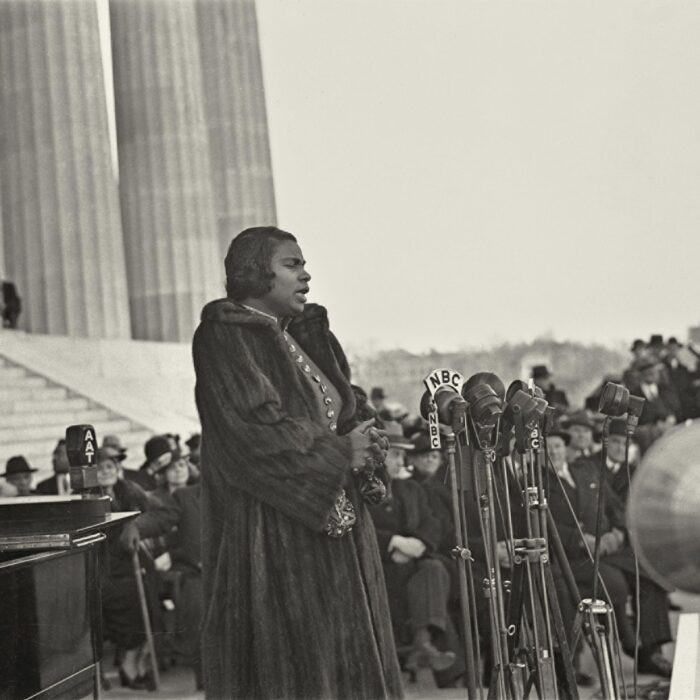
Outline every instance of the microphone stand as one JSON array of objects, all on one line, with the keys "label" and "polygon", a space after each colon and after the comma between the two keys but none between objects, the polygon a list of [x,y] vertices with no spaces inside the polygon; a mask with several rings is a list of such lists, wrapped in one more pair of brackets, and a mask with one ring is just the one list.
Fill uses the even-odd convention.
[{"label": "microphone stand", "polygon": [[607,450],[609,431],[610,417],[606,416],[603,425],[601,454],[599,476],[597,513],[594,551],[593,590],[593,600],[597,599],[598,583],[598,574],[600,562],[600,539],[602,535],[602,524],[605,501],[604,494],[605,473],[607,458]]},{"label": "microphone stand", "polygon": [[614,653],[617,637],[616,627],[611,604],[598,598],[600,555],[600,543],[603,515],[605,505],[604,490],[610,417],[606,416],[603,426],[602,444],[599,476],[595,542],[593,557],[593,569],[592,598],[580,599],[576,621],[574,625],[573,644],[575,649],[582,628],[589,644],[599,673],[602,694],[605,700],[619,700],[621,686],[626,698],[626,690],[618,654]]},{"label": "microphone stand", "polygon": [[[547,510],[543,487],[541,458],[542,437],[538,426],[528,428],[525,424],[521,410],[515,405],[514,410],[516,447],[521,456],[523,497],[527,512],[526,517],[527,537],[514,540],[515,564],[513,579],[513,596],[511,600],[511,627],[514,633],[518,626],[513,624],[521,620],[524,589],[526,586],[529,605],[525,610],[529,615],[529,624],[533,637],[535,673],[527,683],[536,682],[540,697],[556,699],[560,698],[554,664],[554,642],[552,632],[551,607],[556,606],[558,622],[562,619],[556,598],[551,596],[553,589],[548,548],[546,536]],[[561,647],[566,645],[562,622],[558,634]],[[576,697],[575,681],[572,687],[568,688],[570,697]],[[566,677],[568,687],[573,677],[573,670]]]},{"label": "microphone stand", "polygon": [[468,700],[476,700],[477,696],[476,683],[477,671],[475,667],[474,652],[475,644],[469,600],[468,584],[474,589],[473,575],[471,564],[471,553],[467,546],[467,534],[466,521],[462,516],[460,501],[462,494],[458,481],[455,455],[457,435],[466,429],[466,415],[467,405],[463,402],[455,402],[453,409],[453,424],[452,429],[446,436],[446,447],[451,488],[452,506],[456,545],[453,552],[458,564],[459,593],[462,628],[465,657],[465,672]]},{"label": "microphone stand", "polygon": [[497,540],[493,472],[493,465],[496,456],[494,450],[481,445],[476,429],[474,429],[475,442],[474,463],[474,490],[479,500],[480,526],[482,533],[488,578],[484,580],[484,594],[489,606],[491,629],[490,637],[494,664],[489,691],[490,696],[496,691],[498,698],[518,697],[516,687],[507,688],[506,671],[512,680],[508,649],[508,636],[505,613],[503,587],[497,551]]}]

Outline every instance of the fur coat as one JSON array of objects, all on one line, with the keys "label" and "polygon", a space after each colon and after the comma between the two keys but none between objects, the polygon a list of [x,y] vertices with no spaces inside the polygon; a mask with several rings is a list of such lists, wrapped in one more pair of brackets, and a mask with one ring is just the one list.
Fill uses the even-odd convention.
[{"label": "fur coat", "polygon": [[[342,434],[354,426],[354,399],[348,379],[347,361],[329,329],[325,309],[311,304],[288,330],[339,391],[343,400],[337,435],[329,431],[326,421],[321,419],[314,389],[295,365],[279,327],[269,319],[242,310],[226,298],[206,305],[193,341],[197,403],[202,425],[201,487],[204,614],[203,631],[204,679],[208,698],[375,698],[400,697],[402,693],[381,565],[373,525],[350,473],[351,448],[349,438]],[[322,531],[342,487],[356,508],[357,522],[350,534],[336,540]]]}]

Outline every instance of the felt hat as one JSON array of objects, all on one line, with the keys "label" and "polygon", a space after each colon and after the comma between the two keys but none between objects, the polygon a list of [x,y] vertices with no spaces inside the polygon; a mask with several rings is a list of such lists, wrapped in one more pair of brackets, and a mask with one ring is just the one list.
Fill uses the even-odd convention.
[{"label": "felt hat", "polygon": [[118,458],[120,462],[126,459],[127,448],[122,445],[120,438],[116,435],[111,434],[109,435],[105,435],[102,442],[102,447],[110,447],[116,450],[121,454]]},{"label": "felt hat", "polygon": [[117,465],[124,459],[122,452],[113,446],[103,444],[97,451],[95,455],[95,464],[109,460],[114,461]]},{"label": "felt hat", "polygon": [[6,471],[1,476],[5,477],[17,474],[26,473],[30,473],[38,471],[36,468],[32,468],[24,456],[18,455],[20,456],[14,456],[9,459],[6,464]]},{"label": "felt hat", "polygon": [[385,429],[390,448],[394,448],[403,449],[407,451],[414,451],[414,446],[404,435],[401,425],[395,421],[385,421]]},{"label": "felt hat", "polygon": [[437,449],[432,446],[429,434],[424,431],[419,431],[411,436],[410,441],[413,446],[413,454],[417,455],[429,453]]},{"label": "felt hat", "polygon": [[195,432],[186,442],[185,440],[185,445],[191,449],[189,450],[197,449],[201,444],[201,434]]},{"label": "felt hat", "polygon": [[644,348],[646,347],[646,343],[641,339],[637,338],[633,342],[630,348],[630,351],[634,352],[640,348]]},{"label": "felt hat", "polygon": [[532,367],[532,379],[546,379],[552,376],[547,366],[545,365],[536,365]]},{"label": "felt hat", "polygon": [[146,458],[148,462],[153,462],[159,459],[161,455],[167,452],[170,452],[172,448],[172,441],[167,435],[157,435],[152,437],[145,443],[144,450]]},{"label": "felt hat", "polygon": [[189,453],[178,448],[175,448],[161,454],[154,463],[154,472],[158,473],[169,467],[180,459],[188,457]]},{"label": "felt hat", "polygon": [[580,411],[575,411],[563,418],[562,424],[567,429],[574,425],[582,426],[591,430],[595,430],[595,426],[588,411],[586,410],[578,410]]}]

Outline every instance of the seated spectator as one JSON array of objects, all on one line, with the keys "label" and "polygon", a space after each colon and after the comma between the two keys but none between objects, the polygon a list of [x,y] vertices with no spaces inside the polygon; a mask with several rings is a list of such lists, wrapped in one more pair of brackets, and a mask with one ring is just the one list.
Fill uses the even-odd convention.
[{"label": "seated spectator", "polygon": [[[626,436],[627,432],[626,421],[622,419],[615,419],[610,422],[607,449],[606,469],[605,474],[608,482],[622,504],[626,506],[630,485],[630,480],[634,473],[636,466],[631,453],[629,464],[629,476],[625,467]],[[598,464],[599,456],[594,462],[594,466]]]},{"label": "seated spectator", "polygon": [[28,496],[32,494],[32,473],[39,470],[32,468],[23,456],[14,456],[9,459],[6,464],[6,470],[1,476],[5,477],[6,481],[15,489],[17,496]]},{"label": "seated spectator", "polygon": [[[107,555],[103,572],[102,592],[103,635],[115,644],[119,661],[119,673],[122,686],[134,689],[144,689],[153,687],[145,636],[145,632],[132,556],[121,545],[119,539],[120,531],[109,530],[108,534]],[[121,477],[120,452],[112,447],[100,447],[96,455],[97,476],[100,493],[109,496],[112,502],[112,511],[146,511],[156,505],[140,486]],[[151,594],[150,609],[155,611],[157,602],[153,593],[153,588],[150,584],[147,589]]]},{"label": "seated spectator", "polygon": [[16,329],[18,318],[21,311],[21,299],[17,292],[15,284],[7,280],[2,280],[2,315],[3,327],[11,329]]},{"label": "seated spectator", "polygon": [[102,443],[102,447],[112,447],[120,453],[119,460],[123,462],[127,456],[127,448],[123,446],[120,438],[116,435],[112,434],[109,434],[104,436]]},{"label": "seated spectator", "polygon": [[195,432],[185,443],[185,444],[189,450],[189,460],[190,466],[196,470],[198,477],[201,454],[201,434]]},{"label": "seated spectator", "polygon": [[[635,586],[635,570],[633,554],[627,540],[624,521],[624,508],[607,481],[599,484],[599,468],[587,460],[579,460],[573,465],[567,464],[566,449],[569,438],[566,432],[554,431],[548,436],[547,445],[548,455],[558,479],[550,479],[548,502],[572,571],[583,597],[591,597],[593,590],[593,564],[588,552],[594,549],[599,488],[604,488],[604,509],[600,544],[601,558],[599,571],[608,593],[610,603],[614,611],[623,650],[630,655],[634,654],[636,642],[632,624],[626,613],[628,596]],[[639,594],[641,605],[640,625],[639,672],[671,677],[671,665],[661,652],[661,646],[671,640],[667,593],[642,571]],[[565,627],[572,630],[575,617],[575,607],[578,602],[561,596],[561,606]],[[599,585],[598,596],[605,597],[603,589]]]},{"label": "seated spectator", "polygon": [[441,529],[439,522],[431,512],[426,494],[419,484],[410,479],[396,479],[405,470],[405,452],[413,447],[403,436],[400,426],[390,423],[387,428],[390,445],[385,464],[390,481],[389,498],[381,505],[369,507],[374,522],[384,570],[393,627],[398,644],[409,642],[412,647],[403,667],[412,671],[423,665],[439,672],[455,664],[456,654],[451,651],[441,651],[435,646],[436,638],[446,632],[449,623],[448,606],[450,591],[450,576],[442,563],[431,556],[439,541]]},{"label": "seated spectator", "polygon": [[655,423],[659,415],[673,415],[676,419],[680,412],[680,402],[674,387],[659,381],[658,364],[656,360],[650,359],[643,359],[635,365],[638,373],[638,381],[628,386],[630,393],[646,399],[638,425],[649,425]]},{"label": "seated spectator", "polygon": [[663,339],[663,335],[659,334],[651,334],[647,347],[647,353],[650,357],[658,362],[662,362],[665,357],[666,349]]},{"label": "seated spectator", "polygon": [[597,447],[594,442],[594,433],[595,425],[592,420],[588,411],[584,410],[576,411],[565,417],[561,421],[562,425],[567,430],[570,437],[570,441],[567,452],[567,458],[570,464],[580,457],[589,457],[596,453]]},{"label": "seated spectator", "polygon": [[408,452],[408,459],[412,468],[412,478],[423,487],[426,493],[432,513],[439,521],[441,526],[441,534],[435,550],[449,558],[455,543],[455,538],[452,511],[452,501],[450,489],[444,484],[443,456],[441,450],[432,448],[428,432],[418,432],[411,437],[410,441],[413,446],[412,450]]},{"label": "seated spectator", "polygon": [[401,425],[405,419],[409,417],[409,413],[405,406],[397,402],[384,402],[383,408],[379,411],[378,416],[383,421],[393,422]]},{"label": "seated spectator", "polygon": [[164,464],[169,463],[172,451],[178,447],[174,436],[167,434],[152,436],[146,443],[144,449],[146,460],[137,471],[127,470],[123,473],[126,479],[137,484],[146,491],[152,491],[162,482],[162,475],[159,474]]},{"label": "seated spectator", "polygon": [[175,491],[186,486],[190,478],[188,454],[180,452],[179,450],[173,450],[171,460],[168,464],[161,468],[165,475],[165,481],[154,491],[154,495],[169,494],[171,497]]},{"label": "seated spectator", "polygon": [[569,402],[565,392],[555,387],[552,379],[552,375],[546,365],[536,365],[532,367],[532,378],[536,386],[540,388],[549,404],[555,408],[564,411],[569,407]]},{"label": "seated spectator", "polygon": [[649,355],[647,344],[640,338],[634,340],[630,348],[633,357],[631,362],[627,369],[624,371],[622,381],[625,386],[633,385],[639,381],[639,374],[636,366],[644,359],[648,359]]},{"label": "seated spectator", "polygon": [[37,486],[37,493],[44,495],[69,495],[72,491],[70,481],[70,466],[67,454],[66,444],[64,439],[59,439],[52,454],[52,463],[54,475],[40,482]]},{"label": "seated spectator", "polygon": [[[190,478],[188,455],[181,452],[179,448],[165,453],[158,459],[157,469],[154,473],[159,482],[158,486],[148,494],[164,506],[172,505],[174,492],[186,486]],[[147,548],[156,561],[157,569],[159,565],[163,570],[169,570],[171,562],[168,552],[169,546],[166,536],[148,539]],[[160,557],[164,558],[159,562]]]},{"label": "seated spectator", "polygon": [[370,397],[369,395],[370,402],[377,414],[381,412],[384,407],[385,401],[387,397],[382,387],[373,387],[370,392]]},{"label": "seated spectator", "polygon": [[659,409],[654,416],[654,422],[650,424],[640,424],[635,431],[635,440],[638,445],[641,455],[644,455],[651,445],[676,424],[676,419],[674,415],[670,415]]},{"label": "seated spectator", "polygon": [[182,662],[193,665],[198,690],[202,689],[200,646],[199,632],[202,620],[201,581],[202,568],[200,534],[200,485],[178,487],[174,489],[169,500],[142,514],[124,529],[121,540],[128,551],[135,551],[141,538],[150,538],[169,534],[169,549],[173,570],[179,575],[175,606],[176,619],[175,632],[175,650]]}]

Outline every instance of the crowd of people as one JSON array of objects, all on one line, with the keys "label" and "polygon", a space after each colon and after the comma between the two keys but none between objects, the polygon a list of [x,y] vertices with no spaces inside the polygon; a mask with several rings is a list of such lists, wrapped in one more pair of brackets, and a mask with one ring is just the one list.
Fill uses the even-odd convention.
[{"label": "crowd of people", "polygon": [[[108,539],[101,586],[103,636],[114,650],[114,660],[121,685],[135,690],[154,689],[154,677],[143,615],[143,601],[148,610],[159,667],[164,670],[175,664],[193,667],[196,687],[202,689],[199,631],[201,623],[201,571],[199,463],[201,436],[195,433],[182,444],[178,434],[165,434],[152,436],[144,445],[145,460],[138,470],[123,467],[128,452],[117,435],[106,435],[96,453],[97,494],[110,497],[112,511],[140,511],[140,515]],[[70,470],[65,439],[59,439],[52,454],[53,475],[33,486],[33,475],[36,471],[22,455],[9,458],[3,475],[17,496],[62,496],[71,494]],[[145,601],[141,600],[137,576],[142,579]],[[103,686],[109,687],[108,675],[103,673]]]},{"label": "crowd of people", "polygon": [[[645,450],[673,424],[700,416],[700,373],[685,366],[678,357],[682,346],[674,337],[665,343],[656,335],[647,343],[637,340],[632,346],[633,359],[622,377],[606,377],[582,406],[572,406],[546,366],[532,367],[532,378],[559,416],[547,439],[548,464],[554,476],[547,499],[572,571],[583,596],[592,595],[592,562],[598,489],[604,489],[606,497],[602,528],[600,573],[616,618],[623,651],[639,655],[639,671],[670,677],[671,665],[662,652],[662,646],[671,640],[668,591],[643,569],[639,581],[640,615],[638,640],[628,610],[629,595],[637,593],[633,552],[625,529],[624,510],[630,484],[625,466],[626,422],[617,418],[610,423],[604,484],[598,484],[602,414],[597,412],[599,396],[606,381],[619,381],[646,400],[629,459],[631,477]],[[199,465],[201,438],[197,433],[183,443],[176,434],[154,435],[144,446],[144,464],[137,470],[122,468],[127,452],[116,435],[104,436],[96,461],[100,492],[112,498],[112,509],[142,512],[110,541],[102,587],[104,637],[113,644],[121,684],[134,690],[154,687],[134,563],[135,552],[144,582],[160,667],[181,664],[193,667],[197,688],[202,688],[200,645],[202,603]],[[400,667],[411,676],[420,668],[431,668],[438,686],[452,686],[464,681],[465,665],[459,626],[459,584],[454,558],[455,526],[443,452],[432,447],[425,420],[388,401],[384,389],[375,386],[368,395],[355,385],[358,417],[377,419],[389,442],[385,465],[389,495],[385,502],[369,505],[381,558]],[[19,495],[65,495],[71,492],[65,440],[59,440],[52,455],[54,475],[33,487],[34,469],[22,455],[9,459],[3,476]],[[484,545],[479,536],[479,506],[472,493],[463,494],[475,581],[488,577]],[[490,621],[484,592],[477,590],[476,613],[488,669]],[[554,571],[565,629],[573,629],[577,603]],[[499,542],[499,561],[506,569],[511,562]],[[576,679],[583,684],[590,681],[580,672]]]},{"label": "crowd of people", "polygon": [[[545,365],[532,366],[531,378],[556,412],[556,421],[547,438],[547,462],[552,474],[547,499],[570,567],[582,598],[593,594],[593,553],[599,489],[605,494],[600,546],[600,574],[616,620],[621,647],[629,655],[638,657],[638,671],[668,678],[672,668],[661,647],[671,640],[669,591],[642,567],[637,591],[635,559],[625,526],[624,511],[635,469],[648,448],[673,425],[700,417],[700,371],[687,367],[679,357],[683,345],[676,339],[652,335],[649,341],[635,340],[631,347],[632,359],[622,376],[607,375],[580,407],[571,405],[564,389],[555,385],[553,375]],[[383,387],[373,387],[368,398],[389,433],[390,448],[385,465],[391,482],[390,497],[384,504],[372,508],[386,578],[395,637],[405,671],[424,665],[433,669],[438,686],[458,683],[464,671],[458,628],[458,585],[451,553],[456,543],[444,454],[431,448],[425,421],[389,400]],[[599,484],[603,414],[598,411],[600,396],[607,381],[621,384],[646,401],[627,455],[627,421],[621,418],[610,421],[604,484]],[[480,536],[479,506],[472,494],[464,492],[465,512],[475,582],[488,577],[484,546]],[[573,600],[561,571],[552,566],[565,630],[573,630],[578,600]],[[484,655],[489,656],[488,637],[491,631],[487,601],[477,586],[477,616]],[[639,638],[635,633],[635,619],[628,612],[637,592],[639,597]],[[499,540],[499,560],[506,569],[511,565],[504,542]],[[585,686],[593,681],[577,669],[576,681]],[[691,356],[700,357],[694,346],[688,345]]]}]

